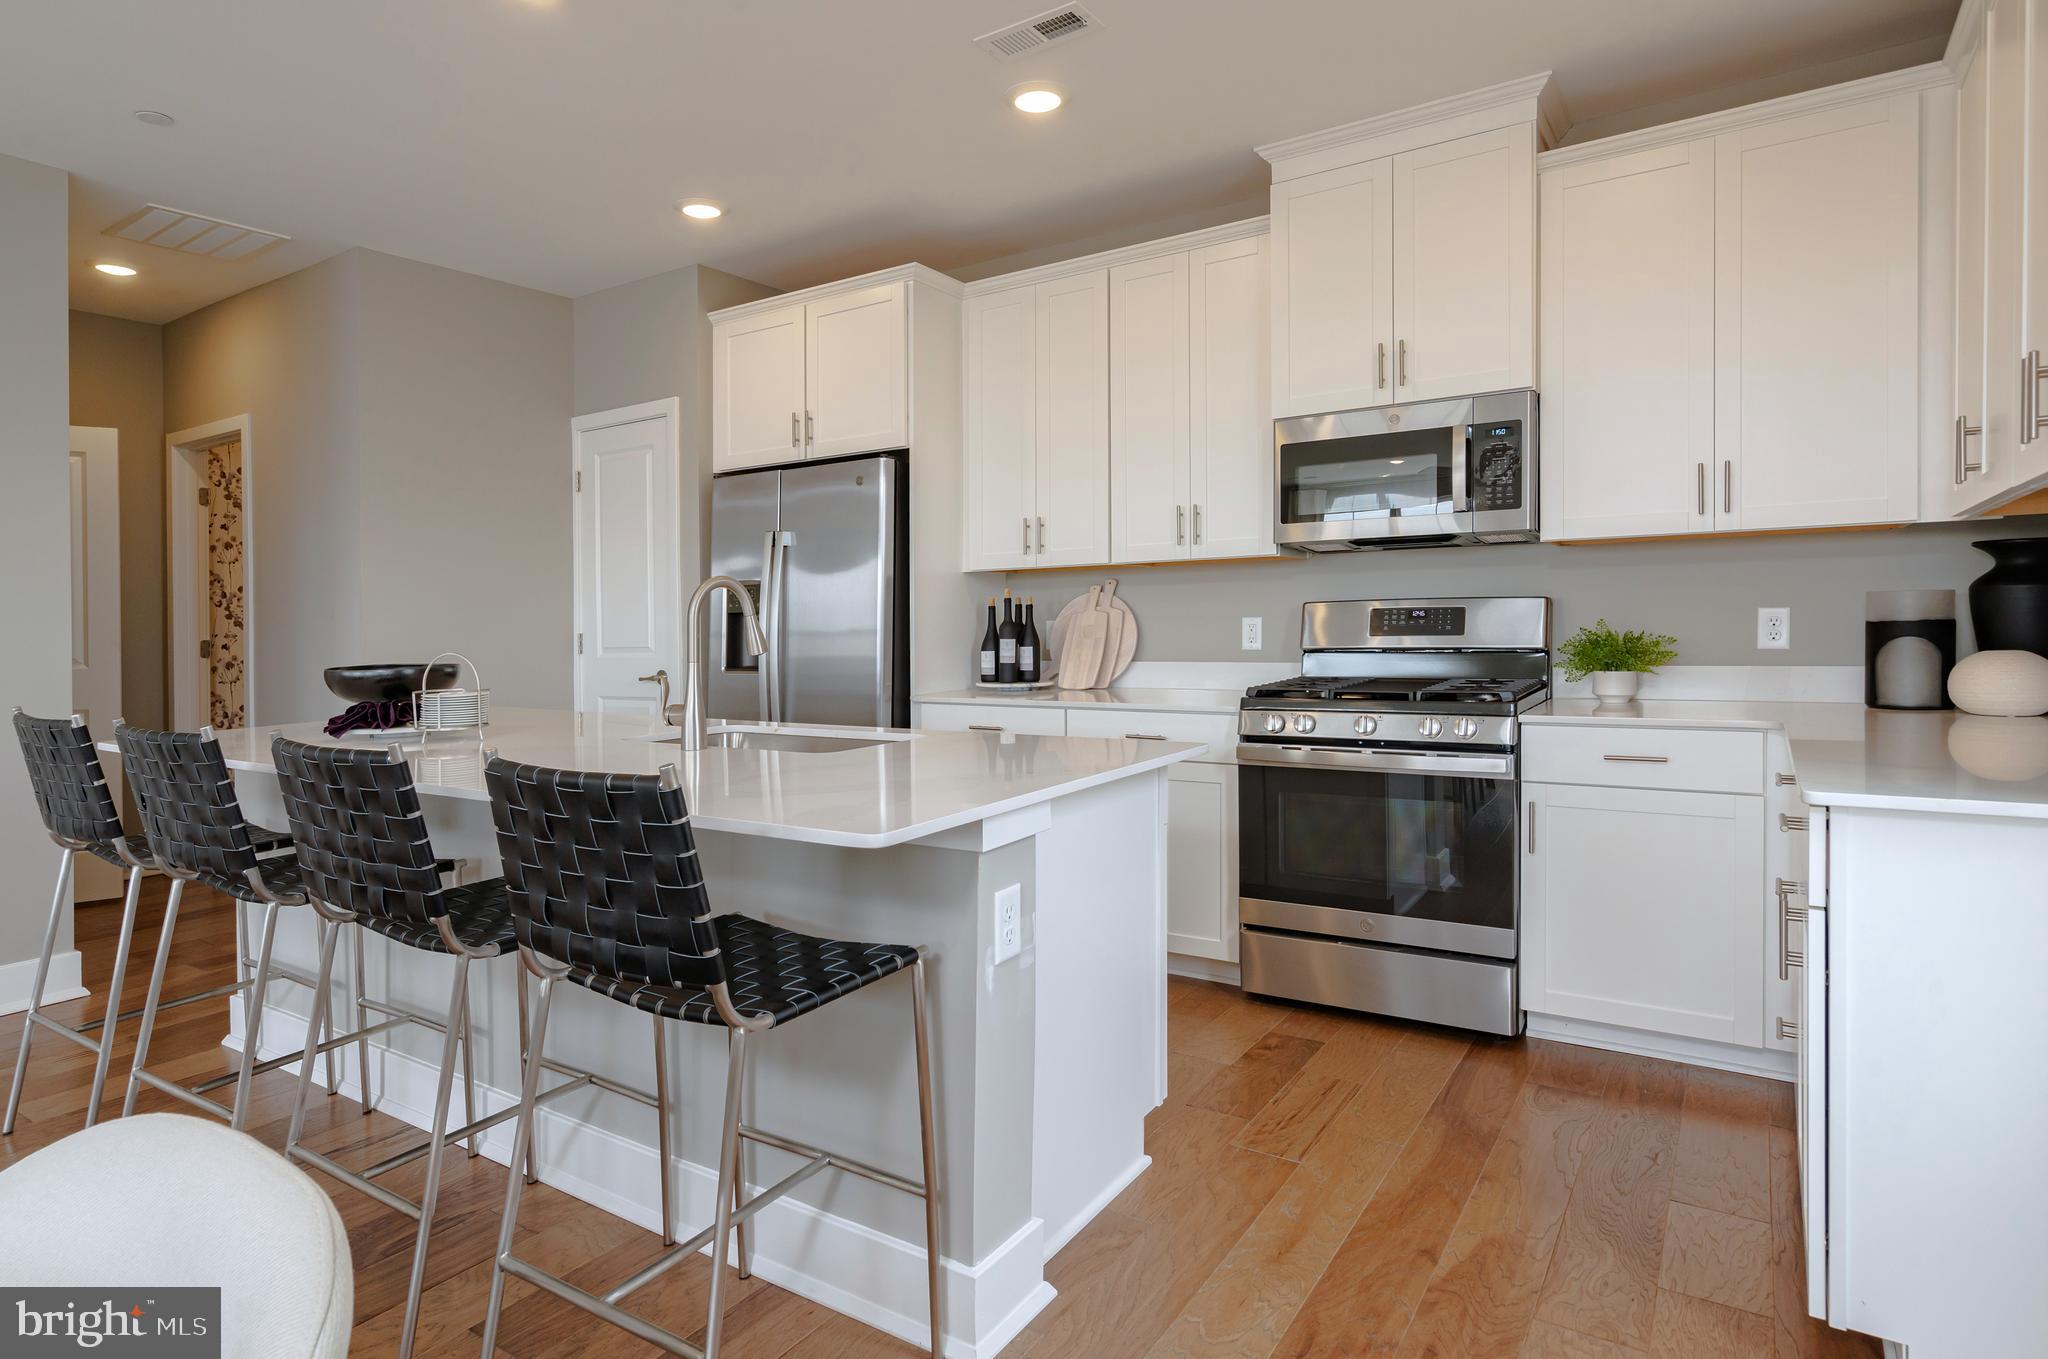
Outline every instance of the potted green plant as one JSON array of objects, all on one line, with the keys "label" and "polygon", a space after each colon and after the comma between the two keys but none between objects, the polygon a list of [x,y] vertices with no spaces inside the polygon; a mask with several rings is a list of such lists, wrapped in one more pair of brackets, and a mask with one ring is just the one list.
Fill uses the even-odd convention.
[{"label": "potted green plant", "polygon": [[1675,637],[1639,631],[1616,632],[1603,618],[1575,633],[1557,648],[1567,681],[1577,682],[1590,676],[1595,697],[1602,702],[1626,702],[1636,697],[1642,674],[1652,672],[1676,659]]}]

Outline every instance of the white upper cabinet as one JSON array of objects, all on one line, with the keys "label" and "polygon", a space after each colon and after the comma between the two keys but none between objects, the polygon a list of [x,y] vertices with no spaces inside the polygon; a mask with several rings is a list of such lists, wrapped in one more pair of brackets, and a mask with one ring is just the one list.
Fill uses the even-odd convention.
[{"label": "white upper cabinet", "polygon": [[713,323],[713,471],[721,471],[821,457],[905,448],[910,440],[907,370],[909,354],[908,283],[900,279],[873,285],[836,290],[807,301],[763,311],[751,310]]},{"label": "white upper cabinet", "polygon": [[1392,158],[1394,399],[1406,402],[1533,386],[1535,358],[1535,276],[1534,129],[1519,124],[1404,152]]},{"label": "white upper cabinet", "polygon": [[802,419],[805,408],[805,307],[797,304],[713,326],[713,468],[718,471],[784,462],[803,457]]},{"label": "white upper cabinet", "polygon": [[2024,30],[2025,127],[2024,139],[2024,235],[2022,241],[2021,383],[2019,441],[2014,477],[2015,485],[2036,485],[2048,478],[2048,401],[2043,401],[2044,369],[2048,369],[2048,0],[2026,0]]},{"label": "white upper cabinet", "polygon": [[969,296],[964,303],[964,487],[965,491],[964,568],[970,570],[1013,569],[1030,566],[1036,501],[1037,467],[1037,305],[1035,288],[1026,287]]},{"label": "white upper cabinet", "polygon": [[1108,271],[1095,270],[1037,285],[1037,479],[1032,566],[1089,565],[1109,560],[1109,454]]},{"label": "white upper cabinet", "polygon": [[1189,555],[1190,331],[1189,256],[1181,252],[1113,267],[1109,272],[1111,459],[1111,561],[1138,562],[1184,558]]},{"label": "white upper cabinet", "polygon": [[1567,540],[1693,533],[1715,526],[1708,471],[1714,461],[1713,142],[1702,140],[1548,170],[1541,183],[1542,451],[1543,537]]},{"label": "white upper cabinet", "polygon": [[907,325],[906,284],[898,281],[829,296],[808,304],[806,326],[807,411],[811,424],[806,430],[809,457],[826,457],[905,447],[908,443]]},{"label": "white upper cabinet", "polygon": [[1388,157],[1274,184],[1271,194],[1272,328],[1272,414],[1281,417],[1380,405],[1392,400],[1390,351],[1394,346],[1393,159]]},{"label": "white upper cabinet", "polygon": [[1269,369],[1271,350],[1268,341],[1269,254],[1267,237],[1261,236],[1197,248],[1189,254],[1189,303],[1190,399],[1188,497],[1191,506],[1190,553],[1205,558],[1269,555],[1274,551],[1274,461]]},{"label": "white upper cabinet", "polygon": [[1920,332],[1919,241],[1919,100],[1911,92],[1722,133],[1716,144],[1716,364],[1717,527],[1754,530],[1907,521],[1918,517]]},{"label": "white upper cabinet", "polygon": [[1986,306],[1989,283],[1987,272],[1989,63],[1981,51],[1973,60],[1959,89],[1954,263],[1955,317],[1953,336],[1954,414],[1951,452],[1943,475],[1928,479],[1938,488],[1939,512],[1950,515],[1967,512],[1972,503],[1983,498],[1984,436],[1986,425]]}]

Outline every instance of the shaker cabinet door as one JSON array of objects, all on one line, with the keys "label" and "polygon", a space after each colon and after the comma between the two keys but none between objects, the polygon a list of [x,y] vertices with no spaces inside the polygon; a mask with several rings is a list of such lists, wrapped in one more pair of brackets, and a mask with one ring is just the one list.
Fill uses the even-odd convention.
[{"label": "shaker cabinet door", "polygon": [[1109,271],[1109,360],[1111,561],[1144,562],[1183,558],[1189,555],[1189,257],[1183,252],[1116,267]]},{"label": "shaker cabinet door", "polygon": [[827,457],[905,448],[909,444],[907,364],[909,342],[907,324],[907,285],[900,281],[834,295],[809,304],[807,323],[807,457]]},{"label": "shaker cabinet door", "polygon": [[1282,417],[1381,405],[1393,400],[1390,365],[1393,342],[1393,158],[1382,159],[1274,184],[1271,191],[1273,416]]},{"label": "shaker cabinet door", "polygon": [[1189,256],[1189,553],[1196,558],[1214,558],[1271,555],[1274,551],[1274,438],[1271,412],[1268,239],[1259,237],[1200,248]]},{"label": "shaker cabinet door", "polygon": [[1034,290],[1029,286],[967,298],[964,307],[965,373],[963,566],[966,571],[1016,569],[1033,565],[1036,484],[1037,376],[1037,304]]},{"label": "shaker cabinet door", "polygon": [[1109,383],[1107,270],[1098,270],[1036,285],[1037,407],[1036,482],[1032,566],[1097,565],[1109,561]]},{"label": "shaker cabinet door", "polygon": [[713,328],[712,470],[721,471],[786,462],[803,457],[803,416],[806,406],[805,373],[805,307],[801,304],[722,323]]},{"label": "shaker cabinet door", "polygon": [[1237,769],[1234,765],[1182,763],[1168,770],[1168,949],[1174,953],[1234,963],[1238,958]]}]

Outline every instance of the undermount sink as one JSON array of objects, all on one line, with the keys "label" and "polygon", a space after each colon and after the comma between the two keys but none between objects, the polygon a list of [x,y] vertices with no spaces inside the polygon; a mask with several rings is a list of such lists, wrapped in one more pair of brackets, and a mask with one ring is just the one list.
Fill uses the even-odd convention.
[{"label": "undermount sink", "polygon": [[[867,738],[749,730],[722,730],[705,733],[704,748],[777,751],[796,753],[830,753],[874,747],[888,743],[888,738]],[[664,743],[680,742],[681,737],[666,737]]]}]

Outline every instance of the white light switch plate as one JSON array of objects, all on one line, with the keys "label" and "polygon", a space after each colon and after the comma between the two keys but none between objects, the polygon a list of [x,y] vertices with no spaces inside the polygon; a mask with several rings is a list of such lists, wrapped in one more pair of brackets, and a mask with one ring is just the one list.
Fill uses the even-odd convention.
[{"label": "white light switch plate", "polygon": [[994,896],[995,920],[993,961],[999,964],[1017,956],[1021,950],[1021,885],[1013,884],[997,891]]},{"label": "white light switch plate", "polygon": [[1262,636],[1262,617],[1242,617],[1241,622],[1241,649],[1245,651],[1258,651],[1263,649]]}]

